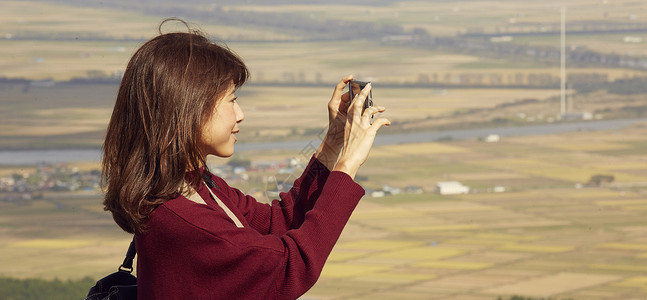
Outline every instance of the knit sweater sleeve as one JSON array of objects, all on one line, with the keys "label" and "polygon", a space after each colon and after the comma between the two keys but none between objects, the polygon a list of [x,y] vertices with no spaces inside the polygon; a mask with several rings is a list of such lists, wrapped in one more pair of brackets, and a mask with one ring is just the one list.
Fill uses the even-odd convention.
[{"label": "knit sweater sleeve", "polygon": [[[229,193],[229,197],[233,198],[239,210],[252,228],[263,234],[271,234],[280,235],[284,234],[287,230],[300,227],[303,222],[306,213],[312,209],[315,203],[321,194],[330,172],[326,167],[313,156],[300,177],[295,180],[293,186],[288,192],[279,194],[280,200],[273,200],[270,205],[257,202],[252,196],[246,195],[237,189],[226,186]],[[221,184],[227,184],[223,180]]]},{"label": "knit sweater sleeve", "polygon": [[253,228],[235,228],[227,218],[213,217],[213,207],[193,203],[183,198],[170,201],[157,208],[150,219],[150,231],[138,237],[138,276],[141,292],[152,299],[159,295],[169,298],[174,295],[196,299],[295,299],[312,287],[318,278],[326,260],[355,207],[365,191],[346,174],[341,172],[331,172],[312,204],[312,209],[305,213],[300,227],[288,230],[283,234],[261,234]]}]

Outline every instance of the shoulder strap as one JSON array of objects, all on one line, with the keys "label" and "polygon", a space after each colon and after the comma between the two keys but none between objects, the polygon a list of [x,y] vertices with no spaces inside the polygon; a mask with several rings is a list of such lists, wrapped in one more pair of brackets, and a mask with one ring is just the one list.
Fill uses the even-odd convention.
[{"label": "shoulder strap", "polygon": [[209,191],[212,197],[217,203],[225,212],[235,224],[238,228],[242,228],[244,227],[242,223],[241,222],[231,210],[215,195],[211,189],[212,188],[208,188]]},{"label": "shoulder strap", "polygon": [[119,271],[130,273],[132,273],[133,269],[133,261],[136,255],[135,237],[133,235],[133,238],[131,242],[127,251],[126,256],[122,264],[119,268]]},{"label": "shoulder strap", "polygon": [[[212,182],[206,181],[207,189],[214,201],[216,201],[217,205],[222,208],[227,215],[234,223],[238,228],[244,228],[244,226],[234,213],[229,209],[227,205],[214,194],[211,188],[214,187],[210,184],[216,185]],[[187,198],[192,201],[201,204],[208,205],[202,198],[193,188],[189,186],[189,195],[186,195]]]}]

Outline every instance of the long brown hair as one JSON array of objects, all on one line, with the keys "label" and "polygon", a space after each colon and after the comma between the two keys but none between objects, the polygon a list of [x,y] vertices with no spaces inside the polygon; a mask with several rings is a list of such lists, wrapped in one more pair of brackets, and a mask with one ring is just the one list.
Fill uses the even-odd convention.
[{"label": "long brown hair", "polygon": [[241,59],[225,46],[214,43],[198,31],[190,29],[186,32],[161,33],[162,26],[167,20],[160,25],[160,35],[143,44],[131,58],[123,76],[103,146],[102,183],[105,191],[104,210],[111,211],[114,219],[123,230],[132,233],[145,231],[146,220],[154,208],[166,201],[176,197],[183,192],[186,170],[198,170],[205,165],[205,159],[197,147],[202,128],[211,115],[217,102],[232,84],[238,89],[249,77],[249,71]]}]

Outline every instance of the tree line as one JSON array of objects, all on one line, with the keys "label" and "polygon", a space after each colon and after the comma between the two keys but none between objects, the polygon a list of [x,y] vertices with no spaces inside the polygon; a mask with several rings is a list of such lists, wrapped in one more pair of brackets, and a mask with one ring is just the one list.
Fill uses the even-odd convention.
[{"label": "tree line", "polygon": [[[416,80],[409,82],[388,82],[380,81],[379,86],[386,88],[491,88],[542,89],[557,89],[560,85],[560,78],[549,73],[524,73],[520,72],[514,73],[483,73],[462,72],[458,73],[419,73]],[[610,82],[607,74],[599,73],[567,74],[567,85],[569,89],[573,89],[580,93],[589,93],[600,90],[605,90],[612,94],[629,95],[647,93],[647,77],[620,78]],[[316,75],[310,80],[302,75],[296,76],[284,76],[279,80],[272,81],[262,80],[256,80],[249,83],[250,86],[316,86],[326,87],[331,84],[323,81]],[[104,76],[77,77],[64,82],[47,81],[51,85],[60,83],[77,85],[92,84],[102,84],[119,85],[120,79],[108,74]],[[37,81],[22,79],[0,77],[0,84],[24,85],[24,91],[28,92],[30,88],[40,86]]]}]

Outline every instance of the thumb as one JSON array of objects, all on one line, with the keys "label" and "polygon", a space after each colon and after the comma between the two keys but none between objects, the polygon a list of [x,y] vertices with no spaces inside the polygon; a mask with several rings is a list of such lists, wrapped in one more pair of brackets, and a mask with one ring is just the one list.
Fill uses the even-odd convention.
[{"label": "thumb", "polygon": [[353,79],[353,75],[347,75],[340,80],[336,86],[334,91],[332,97],[333,100],[337,98],[341,98],[341,96],[344,92],[344,90],[348,82]]}]

